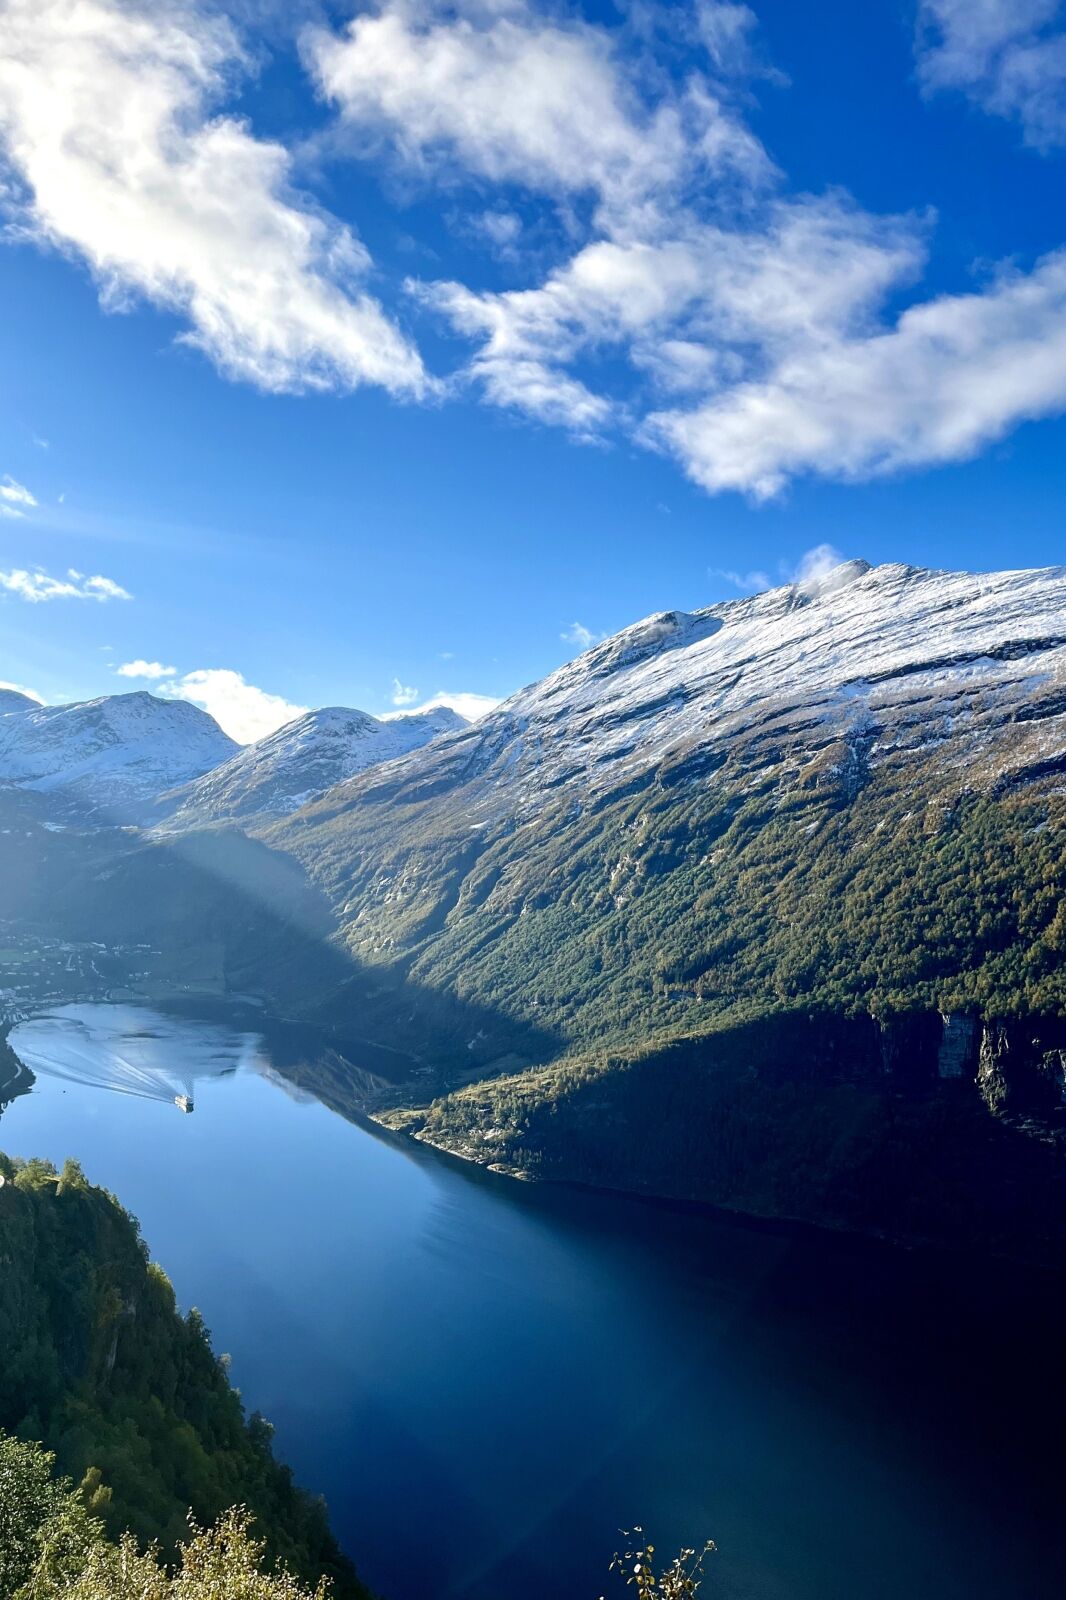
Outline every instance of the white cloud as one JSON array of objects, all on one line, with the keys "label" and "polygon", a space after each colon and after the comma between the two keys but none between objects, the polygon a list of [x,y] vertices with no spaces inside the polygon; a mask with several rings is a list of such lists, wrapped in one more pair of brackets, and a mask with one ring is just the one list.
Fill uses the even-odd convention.
[{"label": "white cloud", "polygon": [[35,497],[28,488],[10,476],[5,474],[0,481],[0,499],[6,506],[24,507],[31,508],[36,507],[38,503]]},{"label": "white cloud", "polygon": [[801,557],[795,569],[790,575],[790,581],[801,586],[807,584],[816,583],[842,564],[845,559],[841,552],[829,543],[824,542],[807,550]]},{"label": "white cloud", "polygon": [[1026,143],[1042,150],[1066,142],[1066,20],[1060,0],[920,0],[918,50],[920,76],[926,89],[958,88],[989,113],[1020,123]]},{"label": "white cloud", "polygon": [[306,713],[309,708],[288,702],[281,696],[267,692],[247,682],[239,672],[229,669],[200,669],[184,674],[178,681],[162,683],[156,693],[166,698],[187,700],[205,709],[232,738],[243,744],[262,738]]},{"label": "white cloud", "polygon": [[522,234],[522,223],[520,217],[513,212],[488,210],[471,219],[474,230],[488,239],[495,249],[496,253],[508,259],[517,259],[517,247]]},{"label": "white cloud", "polygon": [[695,78],[677,97],[666,93],[660,81],[649,96],[621,58],[610,30],[538,11],[524,0],[463,0],[456,6],[425,0],[384,0],[377,10],[360,14],[339,34],[322,27],[307,30],[304,54],[324,96],[338,108],[347,127],[365,138],[390,137],[404,161],[427,168],[458,160],[464,169],[490,181],[518,183],[560,196],[595,191],[606,208],[627,213],[660,190],[691,182],[696,171],[768,171],[769,163],[757,141]]},{"label": "white cloud", "polygon": [[350,231],[293,192],[290,154],[280,143],[255,138],[244,120],[215,110],[235,75],[250,65],[229,20],[183,0],[4,0],[0,82],[0,146],[6,147],[9,177],[5,192],[23,236],[74,253],[89,263],[107,307],[125,310],[139,295],[187,322],[186,341],[201,348],[226,374],[272,391],[347,389],[363,383],[376,383],[397,394],[424,394],[429,384],[417,352],[363,286],[370,264],[366,250]]},{"label": "white cloud", "polygon": [[964,460],[1024,420],[1050,415],[1066,409],[1066,250],[1041,260],[1031,273],[1004,273],[982,292],[944,296],[906,309],[891,329],[854,336],[842,331],[787,349],[766,376],[734,385],[693,410],[665,410],[648,418],[646,434],[676,455],[691,476],[707,490],[742,489],[762,499],[778,493],[790,477],[809,471],[858,480],[908,467]]},{"label": "white cloud", "polygon": [[612,346],[626,351],[634,368],[652,375],[659,389],[675,394],[727,390],[749,369],[789,350],[815,347],[868,325],[871,311],[890,289],[917,274],[924,252],[924,225],[911,219],[870,217],[836,195],[825,198],[774,202],[764,208],[762,231],[740,231],[685,216],[674,217],[674,234],[654,240],[597,240],[585,246],[538,289],[475,293],[455,283],[422,286],[422,297],[444,310],[459,331],[485,339],[470,368],[491,399],[589,434],[603,427],[620,409],[564,370],[566,364]]},{"label": "white cloud", "polygon": [[[803,473],[850,479],[965,459],[1025,420],[1054,414],[1066,407],[1066,311],[1059,256],[994,277],[984,289],[928,299],[885,313],[921,275],[933,218],[871,215],[841,193],[785,195],[773,165],[736,110],[727,78],[759,75],[751,8],[721,0],[700,0],[694,15],[644,4],[617,28],[580,21],[522,0],[381,0],[340,32],[313,29],[304,50],[317,82],[362,152],[387,145],[408,171],[441,184],[472,183],[483,206],[486,183],[510,200],[516,183],[556,215],[560,257],[545,271],[531,251],[528,284],[502,292],[457,282],[411,283],[411,291],[475,346],[465,374],[487,401],[593,440],[618,431],[672,455],[701,487],[767,499]],[[929,83],[971,71],[965,61],[1004,62],[1004,39],[1041,41],[1041,113],[1027,100],[1028,128],[1052,129],[1058,51],[1049,0],[929,0],[924,13],[944,35],[925,57]],[[647,65],[675,23],[688,40],[698,27],[711,69],[674,88]],[[1010,81],[1022,83],[1024,57],[1019,45]],[[638,12],[643,19],[639,48],[633,48]]]},{"label": "white cloud", "polygon": [[431,698],[402,712],[387,713],[382,720],[389,720],[401,715],[413,715],[442,706],[449,707],[470,722],[478,721],[496,708],[501,702],[499,698],[473,692],[452,692],[440,690]]},{"label": "white cloud", "polygon": [[25,696],[42,705],[46,703],[43,697],[32,689],[22,684],[8,681],[0,680],[0,690],[12,691]]},{"label": "white cloud", "polygon": [[724,581],[743,593],[762,592],[772,587],[772,581],[768,574],[760,570],[753,570],[742,572],[735,569],[709,568],[708,574],[711,578]]},{"label": "white cloud", "polygon": [[116,666],[114,670],[118,676],[135,679],[156,680],[177,676],[177,668],[139,658],[133,661]]},{"label": "white cloud", "polygon": [[397,707],[407,707],[413,705],[418,699],[418,688],[403,685],[398,678],[394,678],[392,682],[391,703]]},{"label": "white cloud", "polygon": [[603,633],[593,631],[578,621],[574,621],[571,625],[560,634],[560,639],[564,642],[574,645],[580,650],[585,650],[605,637]]},{"label": "white cloud", "polygon": [[17,568],[0,572],[0,588],[9,592],[28,602],[37,603],[61,599],[88,599],[100,602],[132,599],[131,594],[119,584],[101,575],[87,576],[72,568],[68,570],[66,578],[57,578],[38,569],[32,571]]}]

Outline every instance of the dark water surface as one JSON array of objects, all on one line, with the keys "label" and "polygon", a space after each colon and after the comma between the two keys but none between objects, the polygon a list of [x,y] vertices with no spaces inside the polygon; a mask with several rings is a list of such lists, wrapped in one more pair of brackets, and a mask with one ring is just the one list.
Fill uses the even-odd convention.
[{"label": "dark water surface", "polygon": [[[290,1089],[273,1068],[270,1038],[233,1022],[204,1023],[121,1006],[80,1006],[19,1025],[10,1043],[37,1074],[36,1088],[2,1115],[0,1147],[17,1156],[75,1157],[139,1217],[151,1251],[172,1277],[182,1305],[199,1305],[246,1401],[275,1422],[277,1449],[307,1486],[327,1495],[334,1525],[366,1578],[388,1600],[594,1600],[616,1581],[604,1571],[621,1528],[641,1521],[661,1549],[714,1537],[707,1600],[1041,1600],[1062,1594],[1062,1298],[1048,1279],[997,1263],[983,1267],[842,1240],[789,1236],[617,1198],[522,1186],[381,1139]],[[192,1081],[197,1109],[186,1117],[172,1099]]]}]

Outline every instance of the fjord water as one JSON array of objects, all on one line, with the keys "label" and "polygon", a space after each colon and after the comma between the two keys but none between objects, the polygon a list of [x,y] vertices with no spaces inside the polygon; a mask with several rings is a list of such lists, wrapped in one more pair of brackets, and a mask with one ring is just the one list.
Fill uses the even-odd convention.
[{"label": "fjord water", "polygon": [[[622,1198],[519,1185],[386,1139],[335,1114],[279,1075],[269,1029],[242,1019],[203,1021],[121,1006],[81,1006],[19,1024],[10,1043],[37,1075],[33,1092],[14,1101],[0,1119],[0,1147],[15,1155],[75,1158],[139,1217],[150,1250],[172,1276],[181,1304],[199,1306],[245,1400],[275,1422],[277,1450],[305,1485],[327,1496],[334,1526],[371,1585],[387,1600],[593,1600],[617,1581],[604,1572],[621,1528],[642,1522],[661,1550],[714,1537],[708,1600],[1039,1600],[1059,1593],[1060,1307],[1053,1282],[1015,1267],[959,1263],[869,1244],[744,1226]],[[301,1081],[312,1081],[317,1043],[306,1040]],[[183,1116],[172,1097],[192,1085],[196,1111]]]}]

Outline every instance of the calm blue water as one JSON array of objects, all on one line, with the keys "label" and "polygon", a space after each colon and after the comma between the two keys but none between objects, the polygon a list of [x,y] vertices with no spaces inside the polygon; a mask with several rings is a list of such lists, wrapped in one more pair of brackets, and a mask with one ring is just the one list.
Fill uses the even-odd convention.
[{"label": "calm blue water", "polygon": [[[138,1216],[152,1252],[172,1277],[182,1304],[199,1306],[247,1402],[275,1422],[277,1448],[306,1486],[326,1494],[335,1527],[368,1581],[390,1600],[590,1600],[613,1591],[605,1569],[621,1528],[641,1521],[660,1547],[715,1538],[708,1600],[1036,1600],[1061,1593],[1057,1538],[1061,1427],[1056,1341],[1063,1324],[1046,1282],[1001,1268],[980,1271],[844,1241],[789,1237],[619,1199],[521,1186],[382,1139],[290,1089],[273,1069],[270,1040],[236,1023],[197,1022],[119,1006],[87,1006],[20,1025],[10,1042],[38,1075],[34,1092],[12,1103],[0,1121],[0,1147],[17,1156],[75,1157]],[[191,1085],[197,1109],[186,1117],[172,1099]]]}]

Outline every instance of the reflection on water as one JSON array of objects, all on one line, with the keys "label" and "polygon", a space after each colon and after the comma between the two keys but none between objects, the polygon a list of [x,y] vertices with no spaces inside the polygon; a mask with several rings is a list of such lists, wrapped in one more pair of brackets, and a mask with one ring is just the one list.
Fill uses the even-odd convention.
[{"label": "reflection on water", "polygon": [[[14,1155],[75,1156],[134,1211],[184,1303],[199,1305],[246,1399],[276,1422],[278,1448],[308,1486],[327,1495],[335,1525],[375,1589],[390,1600],[596,1600],[620,1527],[643,1521],[663,1548],[712,1536],[720,1544],[706,1593],[721,1600],[1058,1600],[1062,1309],[1047,1279],[1001,1266],[974,1267],[841,1240],[790,1236],[615,1198],[519,1185],[374,1136],[307,1097],[278,1093],[275,1064],[313,1083],[315,1044],[287,1033],[277,1051],[268,1024],[200,1023],[122,1007],[82,1007],[19,1026],[11,1043],[39,1074],[35,1089],[3,1113],[0,1145]],[[194,1117],[136,1093],[101,1095],[133,1066],[161,1088],[196,1080]]]}]

